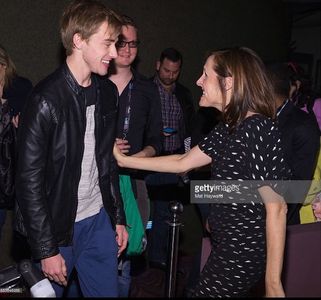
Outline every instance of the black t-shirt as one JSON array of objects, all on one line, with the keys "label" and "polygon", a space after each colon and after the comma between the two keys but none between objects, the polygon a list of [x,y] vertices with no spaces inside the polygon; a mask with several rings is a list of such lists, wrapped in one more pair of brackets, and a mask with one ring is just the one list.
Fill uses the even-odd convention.
[{"label": "black t-shirt", "polygon": [[86,87],[82,87],[83,90],[85,94],[86,104],[86,106],[96,105],[96,91],[94,87],[94,86],[93,82],[90,86]]}]

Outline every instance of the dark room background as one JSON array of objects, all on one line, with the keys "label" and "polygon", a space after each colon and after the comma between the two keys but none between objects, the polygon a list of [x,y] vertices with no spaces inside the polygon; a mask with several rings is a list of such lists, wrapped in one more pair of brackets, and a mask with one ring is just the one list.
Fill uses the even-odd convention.
[{"label": "dark room background", "polygon": [[[284,1],[279,0],[154,0],[101,0],[119,13],[127,14],[135,20],[139,27],[140,44],[138,69],[147,76],[153,75],[156,61],[161,50],[170,46],[176,47],[183,53],[184,61],[180,81],[191,89],[196,103],[200,92],[195,83],[201,72],[205,54],[207,50],[237,45],[243,45],[254,49],[266,61],[287,59],[291,37],[291,27],[289,13]],[[59,33],[59,20],[62,10],[69,0],[0,0],[0,43],[6,47],[17,67],[20,74],[29,78],[35,84],[42,78],[54,70],[60,62],[63,56]]]}]

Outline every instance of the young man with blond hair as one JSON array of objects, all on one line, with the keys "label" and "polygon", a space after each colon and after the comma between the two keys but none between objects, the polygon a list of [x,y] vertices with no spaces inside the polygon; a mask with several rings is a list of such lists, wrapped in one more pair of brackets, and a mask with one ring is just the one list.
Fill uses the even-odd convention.
[{"label": "young man with blond hair", "polygon": [[36,86],[27,102],[21,121],[19,132],[19,154],[17,184],[18,205],[21,213],[18,229],[27,236],[34,259],[40,261],[42,271],[52,282],[57,296],[62,296],[64,287],[73,268],[77,270],[81,289],[84,297],[118,297],[117,274],[117,256],[126,248],[128,236],[125,227],[125,218],[119,187],[117,168],[112,155],[112,149],[115,137],[117,110],[117,90],[113,83],[102,79],[95,74],[106,75],[111,60],[117,57],[116,44],[121,27],[121,23],[117,14],[95,0],[72,1],[64,11],[61,21],[61,35],[67,58],[63,65]]}]

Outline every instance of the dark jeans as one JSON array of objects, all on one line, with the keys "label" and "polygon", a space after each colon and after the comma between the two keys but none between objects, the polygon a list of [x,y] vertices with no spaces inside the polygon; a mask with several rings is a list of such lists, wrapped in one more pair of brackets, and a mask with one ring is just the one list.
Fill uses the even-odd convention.
[{"label": "dark jeans", "polygon": [[131,258],[126,256],[125,256],[121,258],[121,259],[118,266],[118,281],[119,293],[119,297],[124,298],[128,298],[129,294],[130,287],[131,281]]},{"label": "dark jeans", "polygon": [[[65,258],[67,269],[69,276],[74,266],[77,269],[79,282],[83,296],[86,297],[118,297],[118,284],[117,280],[118,276],[117,265],[117,246],[115,236],[115,232],[112,227],[109,217],[103,207],[98,214],[75,223],[73,241],[73,246],[59,248],[61,255]],[[52,283],[56,293],[57,297],[62,297],[65,288],[57,284]],[[70,297],[74,296],[73,293],[66,295]]]}]

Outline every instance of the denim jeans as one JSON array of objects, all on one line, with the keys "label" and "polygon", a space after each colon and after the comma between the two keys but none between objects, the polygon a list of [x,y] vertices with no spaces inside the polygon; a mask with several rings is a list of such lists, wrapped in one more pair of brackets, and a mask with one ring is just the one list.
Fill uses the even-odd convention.
[{"label": "denim jeans", "polygon": [[[115,237],[115,232],[112,227],[109,217],[103,207],[98,214],[75,223],[74,228],[73,245],[66,247],[59,247],[60,252],[65,260],[69,277],[71,272],[74,267],[77,269],[80,287],[84,297],[118,297],[117,270],[117,251],[118,249]],[[62,297],[65,288],[57,284],[52,283],[56,293],[57,297]],[[68,296],[70,297],[74,296],[72,291]]]},{"label": "denim jeans", "polygon": [[123,298],[127,298],[129,295],[130,286],[131,282],[131,273],[130,275],[131,269],[131,261],[130,257],[126,257],[121,258],[119,262],[118,269],[118,281],[119,293],[119,297]]}]

